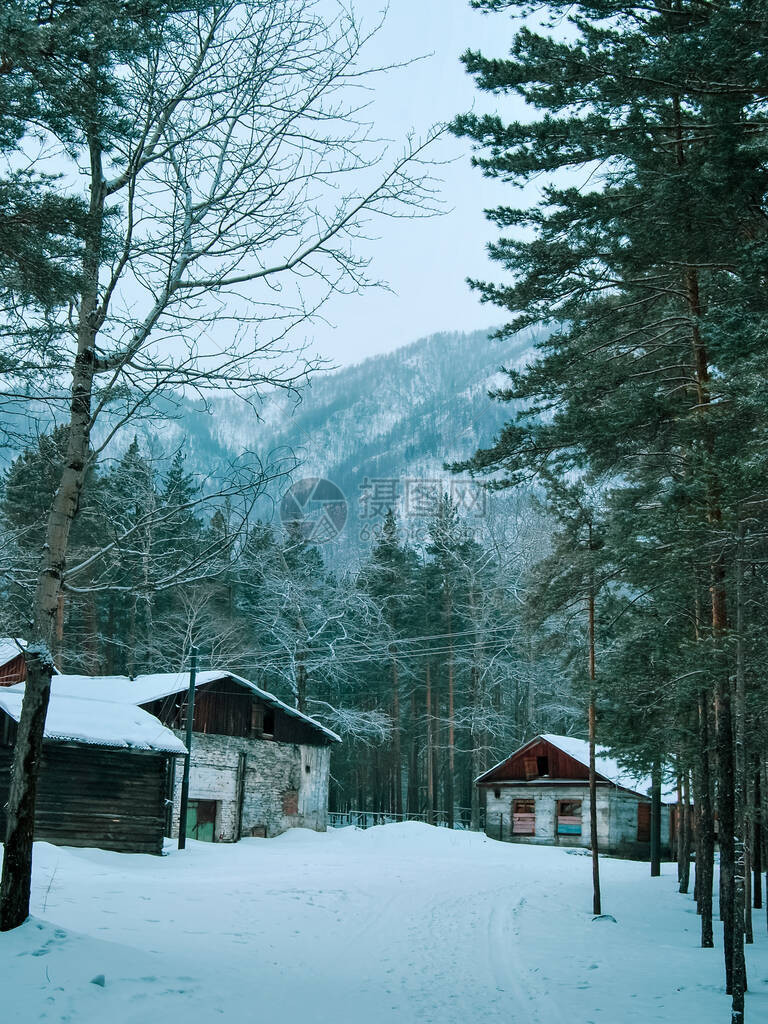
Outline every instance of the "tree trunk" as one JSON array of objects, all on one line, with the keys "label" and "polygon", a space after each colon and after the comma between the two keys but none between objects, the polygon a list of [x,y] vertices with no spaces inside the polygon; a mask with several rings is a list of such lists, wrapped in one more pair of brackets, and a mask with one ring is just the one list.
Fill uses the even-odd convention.
[{"label": "tree trunk", "polygon": [[[590,830],[593,890],[593,915],[602,914],[601,905],[597,811],[597,792],[595,759],[596,735],[596,696],[595,599],[592,571],[590,567],[590,581],[588,597],[588,667],[590,683],[588,717],[589,753]],[[592,526],[590,522],[588,542],[591,558],[593,547]]]},{"label": "tree trunk", "polygon": [[29,916],[36,793],[42,752],[45,719],[50,695],[50,682],[55,666],[46,645],[30,645],[25,654],[27,673],[26,691],[18,727],[7,808],[7,822],[0,894],[0,930],[6,931],[21,925]]},{"label": "tree trunk", "polygon": [[651,807],[650,842],[650,872],[652,877],[661,876],[661,762],[655,761],[652,770]]},{"label": "tree trunk", "polygon": [[128,642],[128,646],[126,666],[127,673],[132,680],[136,676],[135,668],[136,652],[138,644],[138,635],[137,626],[138,616],[137,612],[138,606],[138,596],[134,592],[131,596],[131,607],[129,619]]},{"label": "tree trunk", "polygon": [[597,793],[595,759],[595,705],[594,688],[590,694],[589,719],[589,780],[590,802],[590,834],[592,865],[593,895],[593,914],[598,915],[602,914],[601,905],[601,895],[599,865],[598,833],[597,820]]},{"label": "tree trunk", "polygon": [[106,674],[111,675],[116,673],[116,663],[115,654],[117,646],[116,634],[115,595],[109,595],[108,612],[106,652]]},{"label": "tree trunk", "polygon": [[296,708],[303,713],[306,713],[307,690],[307,675],[306,666],[304,662],[304,653],[298,655],[298,661],[296,669]]},{"label": "tree trunk", "polygon": [[726,990],[729,995],[733,992],[734,914],[735,852],[735,833],[736,823],[733,805],[735,788],[731,684],[723,665],[719,669],[715,697],[717,761],[718,765],[718,833],[720,852],[720,916],[723,923]]},{"label": "tree trunk", "polygon": [[55,647],[53,653],[56,666],[60,672],[64,672],[64,631],[65,609],[65,596],[63,592],[59,592],[57,600],[56,617],[55,642]]},{"label": "tree trunk", "polygon": [[[730,683],[726,667],[721,656],[721,645],[728,627],[724,563],[721,555],[710,559],[711,624],[716,656],[715,717],[718,775],[718,806],[720,861],[720,913],[724,929],[724,953],[727,993],[731,994],[733,985],[734,923],[735,821],[732,797],[734,789],[734,759]],[[705,415],[710,402],[708,352],[698,324],[702,313],[697,270],[689,267],[684,274],[689,308],[693,318],[692,339],[699,415]],[[718,525],[723,517],[719,507],[717,480],[709,480],[707,522]],[[715,446],[711,422],[705,419],[702,433],[705,449],[711,452]]]},{"label": "tree trunk", "polygon": [[480,791],[474,780],[482,773],[481,754],[481,734],[479,696],[479,682],[477,665],[473,664],[471,669],[472,707],[471,734],[470,732],[471,746],[470,817],[470,828],[474,831],[480,831]]},{"label": "tree trunk", "polygon": [[682,778],[679,769],[676,776],[676,804],[670,811],[671,855],[671,859],[677,863],[678,877],[678,883],[680,882],[681,874],[681,864],[680,855],[681,845],[680,841],[681,835],[681,819],[683,803],[682,786]]},{"label": "tree trunk", "polygon": [[419,735],[416,690],[415,685],[411,690],[410,715],[410,737],[406,810],[408,815],[416,815],[419,811]]},{"label": "tree trunk", "polygon": [[751,777],[747,766],[747,783],[746,787],[747,801],[744,819],[745,851],[744,935],[745,944],[753,944],[754,938],[752,916],[752,879],[754,852],[754,839],[756,812],[754,785],[754,779]]},{"label": "tree trunk", "polygon": [[689,773],[686,769],[683,776],[683,799],[679,811],[679,819],[680,835],[678,843],[679,883],[679,892],[684,894],[688,892],[690,880],[691,833],[692,829],[690,797],[690,778]]},{"label": "tree trunk", "polygon": [[444,767],[441,762],[442,746],[442,724],[440,714],[441,708],[439,678],[439,673],[434,682],[432,695],[433,709],[432,713],[433,743],[432,749],[434,792],[435,805],[434,809],[435,819],[439,824],[444,809],[444,800],[445,794],[440,782],[445,782],[441,775]]},{"label": "tree trunk", "polygon": [[762,889],[762,856],[763,852],[762,805],[759,767],[754,777],[754,821],[752,865],[753,869],[753,908],[762,909],[763,902]]},{"label": "tree trunk", "polygon": [[98,674],[100,670],[100,665],[98,636],[99,632],[97,618],[96,605],[94,595],[86,595],[84,613],[86,634],[84,638],[84,652],[86,656],[86,663],[85,667],[88,674]]},{"label": "tree trunk", "polygon": [[[727,993],[731,994],[733,983],[734,925],[734,810],[732,800],[734,789],[734,748],[732,727],[730,683],[725,665],[720,662],[719,647],[728,627],[723,561],[721,555],[710,561],[710,581],[712,634],[716,649],[715,726],[718,770],[718,806],[720,853],[720,910],[724,928],[724,951]],[[699,416],[706,417],[711,399],[709,388],[710,375],[707,348],[699,327],[702,311],[698,273],[695,268],[689,267],[683,272],[689,310],[692,316],[692,343]],[[721,523],[722,515],[719,507],[717,480],[709,479],[707,521],[713,524]],[[704,447],[710,453],[715,448],[711,421],[702,418]],[[678,127],[678,164],[683,161],[681,118],[679,101],[675,99],[675,110]]]},{"label": "tree trunk", "polygon": [[427,786],[427,816],[429,823],[435,824],[435,784],[434,761],[434,746],[432,704],[431,667],[428,659],[425,670],[426,675],[425,694],[426,716],[426,764]]},{"label": "tree trunk", "polygon": [[475,629],[472,662],[470,673],[471,691],[471,713],[470,736],[471,753],[470,758],[471,772],[469,800],[470,812],[470,828],[474,831],[480,831],[481,805],[481,793],[475,781],[483,771],[482,753],[485,737],[483,726],[483,711],[481,699],[481,667],[484,662],[484,654],[482,640],[482,627],[478,620],[476,594],[474,584],[469,591],[469,600],[472,618]]},{"label": "tree trunk", "polygon": [[392,657],[392,707],[393,729],[392,757],[393,765],[394,811],[395,815],[402,816],[403,810],[402,792],[401,735],[399,682],[397,656]]},{"label": "tree trunk", "polygon": [[455,727],[454,704],[454,665],[452,627],[452,610],[449,605],[448,620],[449,646],[448,661],[448,761],[445,782],[445,807],[448,827],[454,829],[454,816],[455,798],[454,794],[455,778]]},{"label": "tree trunk", "polygon": [[732,1024],[740,1024],[744,1019],[744,999],[746,988],[746,969],[744,948],[746,884],[748,866],[745,838],[745,818],[747,775],[747,763],[745,745],[746,723],[746,680],[744,638],[745,625],[743,584],[744,524],[739,522],[735,570],[736,638],[736,681],[733,704],[733,731],[732,735],[733,765],[733,856],[732,955]]},{"label": "tree trunk", "polygon": [[[747,830],[747,839],[745,842],[745,868],[744,891],[744,940],[745,944],[750,945],[754,943],[754,937],[752,915],[752,869],[750,840],[749,839],[750,834]],[[749,824],[745,821],[745,828],[749,830]]]},{"label": "tree trunk", "polygon": [[701,824],[700,820],[701,810],[698,794],[699,788],[697,777],[697,771],[695,767],[691,774],[691,780],[694,803],[692,810],[693,848],[695,860],[693,890],[693,896],[696,906],[696,914],[701,915],[700,894],[700,867],[703,862],[703,854],[701,844]]},{"label": "tree trunk", "polygon": [[726,993],[733,994],[734,941],[735,827],[735,818],[733,802],[735,784],[733,754],[730,682],[725,672],[720,671],[716,694],[716,730],[718,761],[718,833],[720,852],[720,914],[723,925]]},{"label": "tree trunk", "polygon": [[105,192],[98,124],[98,111],[94,111],[89,140],[90,166],[90,203],[83,250],[81,296],[78,312],[77,351],[73,367],[68,440],[61,479],[50,509],[35,595],[32,651],[39,650],[46,667],[36,667],[28,677],[12,763],[13,799],[9,806],[6,840],[6,858],[11,857],[8,871],[4,869],[0,889],[0,905],[6,908],[3,928],[10,928],[22,922],[29,904],[35,800],[43,737],[50,690],[49,652],[55,638],[56,622],[72,523],[76,515],[88,464],[97,333],[100,326],[98,307]]},{"label": "tree trunk", "polygon": [[709,754],[709,701],[705,690],[701,690],[699,696],[699,734],[697,771],[695,777],[698,781],[697,791],[694,795],[695,806],[698,810],[697,823],[697,849],[696,880],[699,912],[701,916],[701,947],[712,948],[714,944],[712,911],[713,906],[714,852],[714,835]]}]

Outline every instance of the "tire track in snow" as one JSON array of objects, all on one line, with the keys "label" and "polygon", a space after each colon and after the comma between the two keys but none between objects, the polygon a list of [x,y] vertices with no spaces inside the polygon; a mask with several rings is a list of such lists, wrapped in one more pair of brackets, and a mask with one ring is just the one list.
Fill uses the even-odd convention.
[{"label": "tire track in snow", "polygon": [[517,998],[522,1019],[535,1024],[571,1024],[572,1018],[566,1019],[560,1008],[540,982],[534,979],[534,968],[524,962],[521,949],[521,933],[518,918],[527,903],[526,897],[519,897],[516,902],[512,890],[500,890],[491,910],[487,930],[488,955],[498,987],[502,989],[508,988]]}]

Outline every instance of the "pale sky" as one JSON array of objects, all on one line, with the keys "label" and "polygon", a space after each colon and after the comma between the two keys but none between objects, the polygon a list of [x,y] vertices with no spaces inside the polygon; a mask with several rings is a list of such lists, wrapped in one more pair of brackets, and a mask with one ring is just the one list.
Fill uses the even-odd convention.
[{"label": "pale sky", "polygon": [[[501,271],[486,258],[484,244],[497,236],[496,228],[483,217],[483,209],[504,202],[516,204],[521,195],[508,185],[488,181],[470,165],[470,143],[451,136],[435,150],[435,157],[459,160],[434,171],[443,180],[442,197],[450,213],[428,220],[377,221],[377,241],[370,243],[371,277],[388,281],[392,291],[370,290],[361,296],[337,297],[323,311],[333,326],[317,325],[307,332],[307,339],[318,354],[342,366],[374,354],[387,351],[426,335],[445,330],[474,330],[504,321],[504,310],[482,305],[465,283],[466,276],[498,279]],[[371,64],[387,64],[422,55],[432,54],[414,65],[379,76],[371,116],[378,133],[394,140],[403,139],[410,130],[422,136],[433,123],[447,120],[472,108],[491,111],[499,110],[504,118],[524,117],[523,105],[513,98],[481,95],[459,61],[459,56],[468,46],[496,56],[508,53],[514,28],[507,14],[484,15],[469,8],[468,0],[391,0],[385,25],[369,47]],[[380,0],[358,0],[356,7],[365,20],[372,21],[382,6]]]}]

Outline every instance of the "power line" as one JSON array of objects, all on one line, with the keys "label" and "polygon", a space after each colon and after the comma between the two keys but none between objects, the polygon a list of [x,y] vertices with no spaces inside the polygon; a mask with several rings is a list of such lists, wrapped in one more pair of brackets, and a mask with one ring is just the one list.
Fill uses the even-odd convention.
[{"label": "power line", "polygon": [[[467,636],[488,635],[513,629],[512,623],[501,626],[491,627],[482,627],[450,633],[436,634],[426,634],[412,637],[396,638],[389,640],[371,641],[349,637],[327,642],[323,650],[327,650],[328,646],[333,642],[339,645],[355,644],[375,653],[378,648],[385,653],[392,653],[392,647],[397,648],[405,644],[458,638]],[[240,657],[259,657],[265,654],[276,653],[282,653],[284,648],[262,648],[241,652]],[[397,651],[405,656],[410,656],[409,652]],[[302,648],[306,653],[310,654],[312,649]]]},{"label": "power line", "polygon": [[[252,669],[263,670],[286,668],[296,662],[300,662],[310,671],[326,667],[330,664],[350,665],[371,663],[376,657],[375,653],[363,654],[358,652],[334,653],[321,657],[317,655],[307,655],[299,658],[287,651],[277,648],[271,656],[262,650],[259,654],[238,653],[229,660],[239,663],[244,662]],[[403,652],[399,660],[405,663],[411,660],[450,654],[456,655],[476,651],[479,647],[491,654],[497,654],[504,650],[513,638],[498,637],[494,639],[413,651]],[[210,671],[227,671],[220,662],[208,661]],[[156,661],[145,663],[150,669],[156,667]],[[207,661],[203,656],[200,660],[201,665]]]},{"label": "power line", "polygon": [[[268,669],[278,666],[286,666],[299,661],[310,671],[332,664],[368,664],[375,658],[374,654],[363,655],[356,653],[330,655],[322,659],[307,657],[299,658],[289,652],[281,652],[274,657],[266,660],[255,656],[239,655],[235,660],[241,660],[257,668]],[[512,638],[496,638],[495,640],[479,641],[467,644],[448,646],[404,653],[401,658],[404,663],[414,659],[434,657],[445,654],[461,654],[482,648],[489,653],[498,653],[508,646]]]}]

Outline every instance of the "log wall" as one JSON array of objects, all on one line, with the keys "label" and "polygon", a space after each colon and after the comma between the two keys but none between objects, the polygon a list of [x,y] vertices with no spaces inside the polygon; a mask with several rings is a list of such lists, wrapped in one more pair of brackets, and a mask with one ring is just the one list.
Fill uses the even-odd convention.
[{"label": "log wall", "polygon": [[[36,810],[35,838],[56,844],[78,847],[94,847],[121,852],[161,854],[165,822],[165,792],[168,755],[154,752],[115,750],[82,744],[45,743]],[[5,833],[5,806],[8,796],[11,758],[11,748],[2,745],[0,755],[0,835]]]}]

